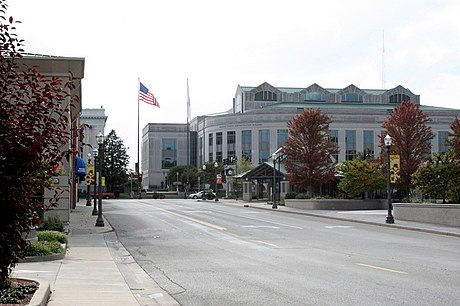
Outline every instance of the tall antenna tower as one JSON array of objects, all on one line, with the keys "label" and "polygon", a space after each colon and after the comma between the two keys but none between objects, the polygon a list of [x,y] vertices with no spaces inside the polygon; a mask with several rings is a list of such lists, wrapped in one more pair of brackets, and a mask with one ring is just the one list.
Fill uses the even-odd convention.
[{"label": "tall antenna tower", "polygon": [[382,89],[385,89],[386,85],[386,81],[385,64],[385,50],[384,29],[382,32]]}]

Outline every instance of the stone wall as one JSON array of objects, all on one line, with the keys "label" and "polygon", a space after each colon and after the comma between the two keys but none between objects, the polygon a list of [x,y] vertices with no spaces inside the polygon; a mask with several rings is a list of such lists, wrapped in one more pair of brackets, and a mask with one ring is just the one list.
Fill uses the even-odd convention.
[{"label": "stone wall", "polygon": [[285,199],[285,206],[288,207],[301,209],[314,210],[372,210],[386,208],[386,200],[370,200],[348,199]]},{"label": "stone wall", "polygon": [[406,203],[394,203],[393,206],[395,219],[400,220],[421,222],[451,226],[455,226],[460,227],[460,204],[428,204]]}]

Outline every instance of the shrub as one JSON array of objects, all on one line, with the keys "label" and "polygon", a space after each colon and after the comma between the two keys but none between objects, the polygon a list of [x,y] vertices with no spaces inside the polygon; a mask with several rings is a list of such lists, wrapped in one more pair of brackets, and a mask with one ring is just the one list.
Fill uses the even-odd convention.
[{"label": "shrub", "polygon": [[58,216],[51,216],[47,218],[44,223],[39,229],[41,231],[53,231],[64,232],[64,225],[63,223]]},{"label": "shrub", "polygon": [[298,199],[311,199],[311,196],[307,194],[303,193],[299,193],[301,194],[297,194],[295,198]]},{"label": "shrub", "polygon": [[38,241],[50,241],[48,242],[56,241],[60,243],[67,243],[67,237],[64,233],[56,231],[50,231],[46,230],[48,231],[41,231],[37,233]]},{"label": "shrub", "polygon": [[38,288],[38,286],[36,285],[21,285],[17,287],[8,287],[1,290],[0,291],[0,303],[3,304],[19,304],[22,299],[24,299],[25,295],[31,294],[35,292]]},{"label": "shrub", "polygon": [[298,193],[292,192],[288,192],[287,194],[286,192],[285,199],[295,199],[297,194]]},{"label": "shrub", "polygon": [[57,241],[31,241],[26,250],[26,256],[43,256],[62,253],[63,249],[61,245],[62,244]]}]

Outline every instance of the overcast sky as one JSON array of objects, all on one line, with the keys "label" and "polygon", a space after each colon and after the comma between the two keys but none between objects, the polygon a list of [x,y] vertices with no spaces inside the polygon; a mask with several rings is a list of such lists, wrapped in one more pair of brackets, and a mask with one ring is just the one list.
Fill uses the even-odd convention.
[{"label": "overcast sky", "polygon": [[23,22],[18,28],[19,37],[25,40],[25,50],[30,53],[85,58],[85,76],[83,82],[83,108],[105,107],[108,117],[106,134],[113,128],[128,147],[132,166],[136,159],[137,133],[137,101],[138,79],[153,92],[160,104],[161,109],[145,104],[141,105],[141,129],[148,123],[186,123],[187,77],[189,81],[192,117],[224,111],[230,109],[237,85],[257,86],[266,81],[276,87],[307,87],[315,82],[325,88],[343,88],[352,84],[364,89],[390,88],[400,85],[421,96],[421,104],[460,109],[458,94],[460,87],[460,0],[346,0],[325,0],[319,1],[297,0],[238,0],[228,1],[206,0],[133,0],[127,1],[83,0],[73,1],[51,0],[10,0],[7,14]]}]

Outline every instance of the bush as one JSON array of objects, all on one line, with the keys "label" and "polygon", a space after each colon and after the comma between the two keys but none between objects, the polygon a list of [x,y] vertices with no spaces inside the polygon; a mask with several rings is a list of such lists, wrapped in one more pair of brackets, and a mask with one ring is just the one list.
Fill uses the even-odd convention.
[{"label": "bush", "polygon": [[63,249],[61,245],[62,244],[57,241],[48,242],[50,241],[31,241],[26,250],[26,256],[44,256],[49,255],[58,254],[63,252]]},{"label": "bush", "polygon": [[295,199],[297,194],[296,192],[288,192],[287,194],[286,192],[285,199]]},{"label": "bush", "polygon": [[301,194],[297,194],[295,198],[298,199],[311,199],[311,196],[307,194],[303,193],[299,193]]},{"label": "bush", "polygon": [[64,232],[64,225],[63,223],[58,216],[51,216],[47,218],[44,223],[39,229],[41,231],[53,231]]},{"label": "bush", "polygon": [[0,303],[3,304],[19,304],[21,300],[25,298],[26,295],[34,293],[38,288],[38,286],[36,285],[21,285],[17,287],[10,287],[0,290]]},{"label": "bush", "polygon": [[63,244],[63,243],[67,243],[67,237],[64,233],[56,231],[50,231],[46,230],[48,231],[41,231],[37,233],[38,241],[50,241],[48,242],[56,241]]}]

